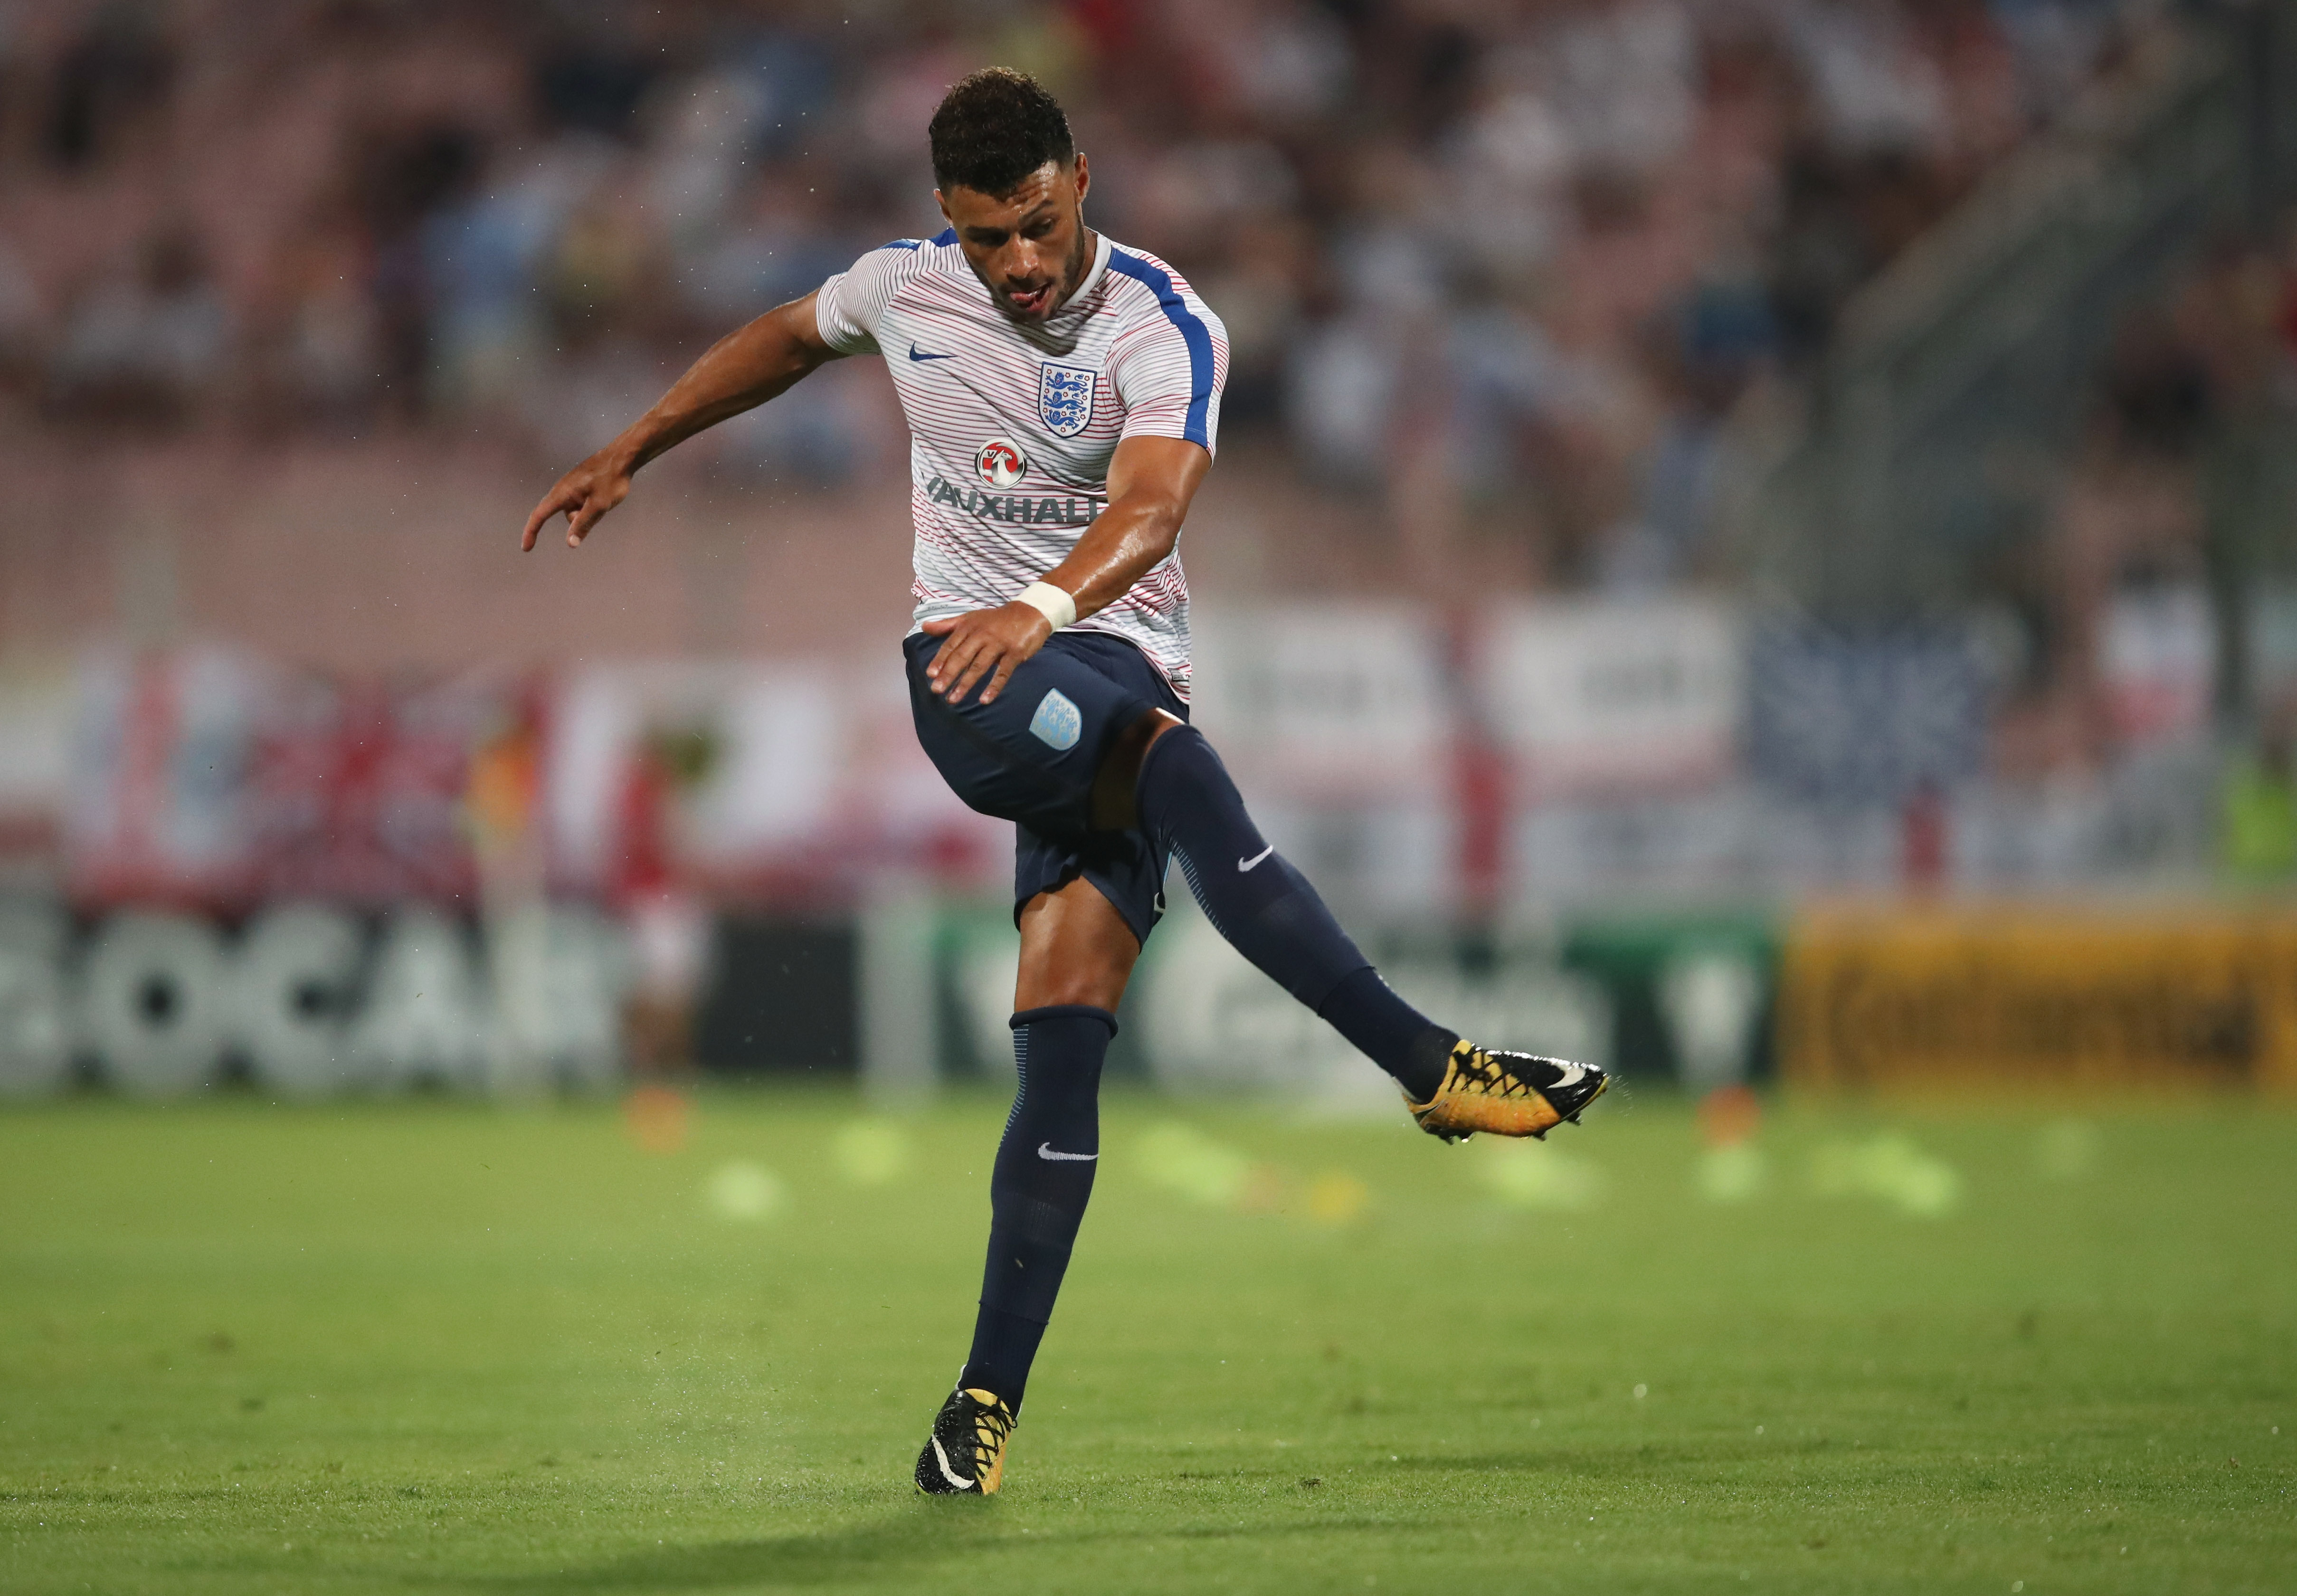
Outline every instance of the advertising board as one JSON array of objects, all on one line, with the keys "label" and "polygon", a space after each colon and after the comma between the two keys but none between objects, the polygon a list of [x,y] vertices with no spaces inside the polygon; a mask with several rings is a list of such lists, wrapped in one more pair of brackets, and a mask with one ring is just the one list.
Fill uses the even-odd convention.
[{"label": "advertising board", "polygon": [[1716,783],[1735,769],[1745,687],[1741,625],[1733,608],[1711,599],[1684,597],[1637,601],[1549,600],[1512,605],[1491,612],[1475,675],[1479,704],[1490,730],[1511,756],[1522,790],[1540,799],[1593,792],[1677,790]]},{"label": "advertising board", "polygon": [[2089,910],[2040,907],[1847,906],[1807,908],[1791,918],[1785,933],[1779,1000],[1781,1075],[1794,1086],[1836,1090],[2060,1088],[2151,1093],[2180,1087],[2243,1087],[2297,1090],[2297,915],[2202,908]]}]

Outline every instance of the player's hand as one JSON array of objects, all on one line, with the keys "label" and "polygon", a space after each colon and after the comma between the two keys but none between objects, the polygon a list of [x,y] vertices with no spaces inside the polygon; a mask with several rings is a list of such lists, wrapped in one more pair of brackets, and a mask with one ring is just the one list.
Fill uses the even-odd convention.
[{"label": "player's hand", "polygon": [[927,669],[928,686],[958,704],[985,674],[989,679],[979,698],[983,704],[993,702],[1015,669],[1039,651],[1053,631],[1049,619],[1033,606],[1017,600],[996,608],[973,611],[954,618],[927,621],[921,629],[927,634],[946,639]]},{"label": "player's hand", "polygon": [[568,516],[566,540],[569,547],[578,547],[595,524],[626,497],[630,488],[633,468],[626,453],[611,444],[565,473],[530,514],[523,533],[522,550],[531,551],[545,523],[561,513]]}]

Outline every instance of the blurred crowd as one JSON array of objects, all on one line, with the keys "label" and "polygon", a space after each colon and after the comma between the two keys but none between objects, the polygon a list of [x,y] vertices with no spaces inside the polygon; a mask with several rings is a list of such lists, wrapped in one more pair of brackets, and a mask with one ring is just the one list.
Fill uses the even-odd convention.
[{"label": "blurred crowd", "polygon": [[2063,786],[2159,756],[2202,758],[2213,733],[2225,752],[2214,826],[2220,860],[2235,876],[2285,881],[2297,875],[2297,212],[2253,236],[2224,235],[2121,321],[2100,368],[2068,457],[2052,471],[2032,535],[2005,539],[1982,564],[1972,605],[1980,629],[1999,645],[1991,767],[2009,781]]},{"label": "blurred crowd", "polygon": [[[119,433],[226,428],[250,438],[352,437],[405,428],[507,440],[563,461],[605,440],[713,337],[893,237],[937,232],[923,128],[946,84],[988,61],[1031,70],[1063,96],[1095,170],[1092,222],[1177,264],[1226,319],[1233,345],[1225,440],[1380,506],[1406,550],[1526,587],[1634,588],[1708,569],[1735,489],[1734,425],[1820,350],[1844,300],[2007,152],[2169,24],[2131,0],[730,0],[647,5],[515,0],[21,0],[0,5],[0,382],[28,424]],[[773,407],[707,446],[714,466],[837,481],[881,452],[893,425],[881,388],[833,374],[811,404]]]}]

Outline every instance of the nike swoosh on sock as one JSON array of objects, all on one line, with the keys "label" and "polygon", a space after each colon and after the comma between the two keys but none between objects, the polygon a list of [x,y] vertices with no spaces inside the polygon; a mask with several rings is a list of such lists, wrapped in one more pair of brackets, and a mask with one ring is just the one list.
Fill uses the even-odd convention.
[{"label": "nike swoosh on sock", "polygon": [[1273,853],[1273,845],[1270,844],[1259,854],[1248,860],[1239,859],[1238,862],[1238,869],[1239,873],[1246,873],[1250,871]]},{"label": "nike swoosh on sock", "polygon": [[1041,1158],[1050,1161],[1096,1161],[1099,1156],[1097,1152],[1092,1154],[1079,1154],[1058,1151],[1051,1148],[1048,1141],[1041,1144],[1038,1154]]}]

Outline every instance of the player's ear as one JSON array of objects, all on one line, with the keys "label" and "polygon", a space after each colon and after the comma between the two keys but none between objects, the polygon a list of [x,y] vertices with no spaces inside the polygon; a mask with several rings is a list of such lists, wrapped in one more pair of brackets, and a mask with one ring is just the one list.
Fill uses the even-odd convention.
[{"label": "player's ear", "polygon": [[1074,186],[1078,200],[1082,202],[1087,194],[1090,185],[1090,173],[1087,159],[1083,152],[1079,150],[1074,157]]},{"label": "player's ear", "polygon": [[934,192],[934,197],[940,212],[952,228],[956,225],[942,191],[937,188]]}]

